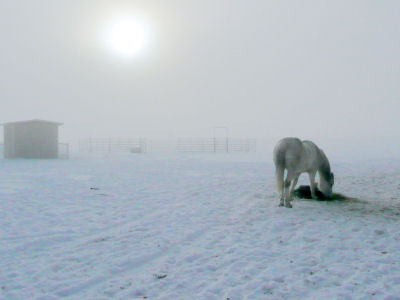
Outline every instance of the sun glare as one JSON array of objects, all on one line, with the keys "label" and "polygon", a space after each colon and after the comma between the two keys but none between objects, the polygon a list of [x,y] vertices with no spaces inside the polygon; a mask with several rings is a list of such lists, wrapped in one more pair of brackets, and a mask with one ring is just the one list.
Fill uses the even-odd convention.
[{"label": "sun glare", "polygon": [[120,55],[127,56],[132,56],[137,54],[143,47],[145,43],[146,38],[146,34],[144,28],[132,17],[125,17],[123,18],[116,19],[108,25],[106,32],[106,42],[108,47],[116,53]]}]

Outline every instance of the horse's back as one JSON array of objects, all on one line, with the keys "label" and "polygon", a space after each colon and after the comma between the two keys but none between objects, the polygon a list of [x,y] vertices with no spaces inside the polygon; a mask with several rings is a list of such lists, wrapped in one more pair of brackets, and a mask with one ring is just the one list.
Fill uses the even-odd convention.
[{"label": "horse's back", "polygon": [[322,151],[314,142],[307,140],[306,140],[302,142],[305,153],[306,156],[315,160],[319,159]]},{"label": "horse's back", "polygon": [[318,151],[320,150],[318,146],[313,142],[308,140],[304,140],[303,142],[302,140],[302,143],[304,146],[314,150],[318,150]]},{"label": "horse's back", "polygon": [[300,162],[303,151],[303,145],[301,140],[297,138],[285,138],[278,141],[275,147],[273,154],[275,167],[285,168],[295,166]]}]

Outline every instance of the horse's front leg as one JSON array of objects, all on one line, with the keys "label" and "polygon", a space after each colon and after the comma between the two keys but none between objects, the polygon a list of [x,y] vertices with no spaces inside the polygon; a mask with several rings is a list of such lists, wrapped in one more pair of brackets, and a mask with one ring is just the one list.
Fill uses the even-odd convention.
[{"label": "horse's front leg", "polygon": [[316,192],[316,185],[315,180],[316,172],[311,172],[307,173],[309,174],[310,187],[311,195],[312,199],[317,199]]}]

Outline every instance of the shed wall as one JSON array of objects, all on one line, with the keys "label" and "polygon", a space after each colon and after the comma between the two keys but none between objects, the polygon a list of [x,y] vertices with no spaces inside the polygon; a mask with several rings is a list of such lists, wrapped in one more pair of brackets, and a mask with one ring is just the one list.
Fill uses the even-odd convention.
[{"label": "shed wall", "polygon": [[14,133],[14,126],[12,125],[5,125],[4,128],[4,158],[8,159],[10,158],[14,158],[15,156],[15,152]]},{"label": "shed wall", "polygon": [[35,122],[30,123],[10,124],[5,126],[5,158],[58,158],[58,126],[54,124]]}]

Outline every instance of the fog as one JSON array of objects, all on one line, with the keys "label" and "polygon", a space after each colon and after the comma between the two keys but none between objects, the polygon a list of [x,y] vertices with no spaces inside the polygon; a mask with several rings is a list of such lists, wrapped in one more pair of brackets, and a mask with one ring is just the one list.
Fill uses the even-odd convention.
[{"label": "fog", "polygon": [[[82,0],[56,1],[2,0],[0,4],[0,63],[0,123],[34,118],[63,122],[60,133],[61,140],[73,143],[79,138],[102,137],[173,139],[180,137],[208,137],[212,126],[227,126],[231,137],[257,138],[261,149],[267,151],[281,137],[294,136],[315,141],[330,155],[350,158],[371,157],[400,157],[400,138],[398,117],[400,93],[400,1],[212,1],[86,1]],[[138,55],[127,57],[112,53],[100,40],[108,20],[121,13],[130,13],[145,23],[148,31],[148,41]]]}]

